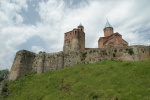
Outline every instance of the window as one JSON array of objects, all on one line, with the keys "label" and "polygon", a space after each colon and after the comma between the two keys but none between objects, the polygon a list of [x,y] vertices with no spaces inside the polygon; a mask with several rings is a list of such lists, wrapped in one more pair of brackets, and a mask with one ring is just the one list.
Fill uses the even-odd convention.
[{"label": "window", "polygon": [[114,53],[113,56],[114,57],[116,57]]}]

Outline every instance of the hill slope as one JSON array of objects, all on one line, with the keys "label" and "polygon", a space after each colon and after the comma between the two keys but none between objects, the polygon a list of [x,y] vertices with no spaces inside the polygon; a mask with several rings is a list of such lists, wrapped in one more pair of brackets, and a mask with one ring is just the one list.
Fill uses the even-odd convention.
[{"label": "hill slope", "polygon": [[72,67],[65,68],[57,71],[52,71],[44,73],[39,75],[35,74],[31,74],[16,81],[9,83],[9,94],[7,98],[7,100],[110,100],[113,98],[117,98],[120,100],[150,100],[150,61],[134,62],[111,61],[103,61],[97,63],[91,64],[87,64],[79,65]]}]

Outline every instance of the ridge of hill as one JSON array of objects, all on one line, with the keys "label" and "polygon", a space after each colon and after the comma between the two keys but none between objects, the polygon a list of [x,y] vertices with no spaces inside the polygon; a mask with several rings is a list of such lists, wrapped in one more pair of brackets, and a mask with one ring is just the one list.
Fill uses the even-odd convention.
[{"label": "ridge of hill", "polygon": [[110,61],[103,61],[91,64],[82,64],[71,67],[67,67],[63,69],[56,71],[51,71],[44,73],[40,74],[36,74],[32,73],[15,81],[13,81],[9,82],[8,87],[8,95],[4,98],[2,99],[7,100],[115,100],[115,98],[118,98],[118,100],[150,100],[150,94],[149,96],[150,90],[150,60],[143,61],[137,62],[128,62],[112,60],[108,60]]}]

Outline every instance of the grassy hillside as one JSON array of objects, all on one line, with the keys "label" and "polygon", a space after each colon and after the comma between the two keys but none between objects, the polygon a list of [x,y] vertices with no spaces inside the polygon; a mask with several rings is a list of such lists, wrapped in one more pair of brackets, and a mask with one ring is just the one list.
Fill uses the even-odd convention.
[{"label": "grassy hillside", "polygon": [[39,75],[35,74],[31,74],[16,81],[9,83],[9,94],[7,98],[7,100],[110,100],[113,98],[117,98],[120,100],[150,100],[150,61],[134,62],[111,61],[103,61],[97,63],[91,64],[87,64],[79,65],[72,67],[68,67],[58,71],[52,71],[44,73]]}]

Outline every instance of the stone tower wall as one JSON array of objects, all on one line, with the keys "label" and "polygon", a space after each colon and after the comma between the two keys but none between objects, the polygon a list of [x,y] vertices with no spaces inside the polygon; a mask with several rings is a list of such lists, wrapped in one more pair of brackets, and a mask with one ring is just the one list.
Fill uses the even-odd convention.
[{"label": "stone tower wall", "polygon": [[29,73],[29,72],[36,71],[36,69],[34,69],[32,65],[33,65],[34,60],[36,56],[36,54],[35,53],[24,50],[20,50],[22,51],[17,52],[12,66],[11,69],[9,76],[9,80],[15,80],[20,77],[21,77]]},{"label": "stone tower wall", "polygon": [[114,33],[113,30],[113,28],[112,27],[108,27],[104,29],[104,37],[110,36],[110,35]]},{"label": "stone tower wall", "polygon": [[80,30],[79,33],[79,43],[80,49],[81,51],[85,50],[85,33],[84,32]]},{"label": "stone tower wall", "polygon": [[64,34],[64,44],[63,51],[65,52],[74,51],[78,51],[86,49],[85,48],[85,32],[84,34],[83,29],[79,28],[78,29],[74,29],[71,31]]}]

